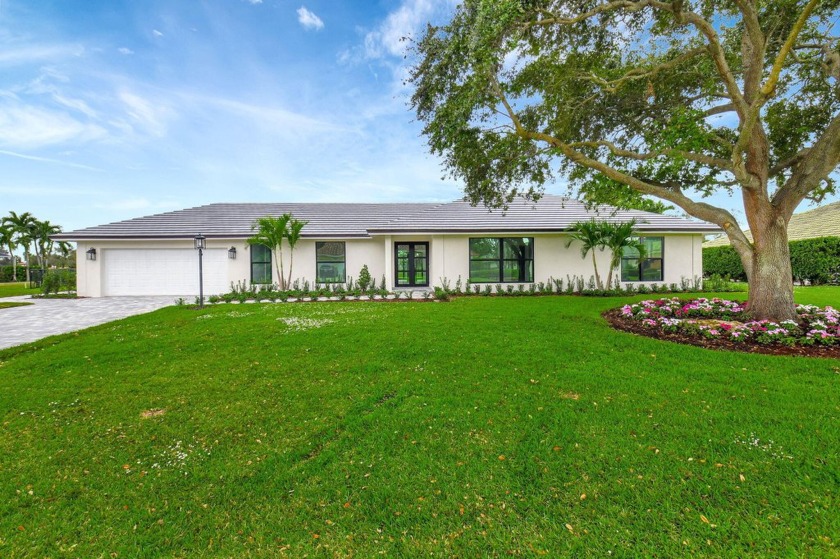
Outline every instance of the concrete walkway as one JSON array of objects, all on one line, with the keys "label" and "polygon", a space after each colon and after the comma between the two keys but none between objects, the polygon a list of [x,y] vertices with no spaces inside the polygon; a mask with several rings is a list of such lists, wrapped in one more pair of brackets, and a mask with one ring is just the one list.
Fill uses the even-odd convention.
[{"label": "concrete walkway", "polygon": [[25,306],[0,309],[0,349],[31,342],[50,336],[74,331],[124,318],[130,316],[149,312],[174,304],[176,298],[171,296],[151,297],[115,297],[68,299],[33,299],[27,296],[0,298],[0,302],[26,302],[35,304]]}]

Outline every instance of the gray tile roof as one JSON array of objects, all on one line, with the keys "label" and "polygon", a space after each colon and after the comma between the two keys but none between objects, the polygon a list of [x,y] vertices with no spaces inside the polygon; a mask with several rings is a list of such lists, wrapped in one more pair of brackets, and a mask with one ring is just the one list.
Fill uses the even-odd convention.
[{"label": "gray tile roof", "polygon": [[589,211],[581,201],[553,195],[545,195],[537,203],[517,198],[506,211],[490,210],[483,206],[471,206],[467,201],[457,201],[440,205],[417,214],[399,219],[382,225],[373,225],[367,228],[370,233],[435,232],[556,232],[568,230],[574,223],[594,218],[612,222],[623,222],[634,218],[638,221],[637,229],[641,231],[675,231],[713,233],[721,231],[716,225],[682,218],[635,210],[619,210],[610,206],[598,206]]},{"label": "gray tile roof", "polygon": [[576,222],[594,217],[611,221],[625,221],[636,217],[640,231],[719,232],[717,226],[708,223],[640,211],[617,211],[605,205],[589,212],[581,202],[547,194],[537,204],[520,199],[513,202],[507,211],[489,210],[482,206],[474,207],[463,201],[436,204],[424,203],[388,203],[376,204],[354,203],[291,203],[287,204],[221,203],[137,218],[58,234],[52,238],[64,240],[170,238],[191,238],[199,232],[210,238],[243,238],[251,236],[253,222],[260,217],[292,213],[296,218],[309,221],[302,231],[303,237],[318,238],[368,237],[372,234],[475,232],[555,232],[566,230]]}]

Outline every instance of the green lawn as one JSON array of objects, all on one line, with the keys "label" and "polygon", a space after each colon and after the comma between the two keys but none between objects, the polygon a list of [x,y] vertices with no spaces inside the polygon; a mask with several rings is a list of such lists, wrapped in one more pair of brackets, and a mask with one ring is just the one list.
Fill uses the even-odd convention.
[{"label": "green lawn", "polygon": [[25,282],[9,282],[7,283],[0,283],[0,298],[24,295],[38,294],[42,291],[37,288],[27,288]]},{"label": "green lawn", "polygon": [[16,307],[21,306],[27,306],[32,304],[33,303],[25,302],[4,302],[0,301],[0,309]]},{"label": "green lawn", "polygon": [[[661,342],[609,330],[599,313],[631,299],[559,297],[493,299],[479,297],[444,303],[336,303],[220,305],[199,311],[177,306],[0,353],[0,557],[503,557],[837,556],[840,546],[840,361],[727,353]],[[801,301],[824,303],[831,291],[799,290]]]}]

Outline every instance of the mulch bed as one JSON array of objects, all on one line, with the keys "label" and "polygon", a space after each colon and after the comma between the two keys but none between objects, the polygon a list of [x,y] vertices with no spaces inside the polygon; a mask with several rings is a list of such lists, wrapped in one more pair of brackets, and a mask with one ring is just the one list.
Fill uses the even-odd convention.
[{"label": "mulch bed", "polygon": [[723,339],[711,339],[679,333],[668,333],[655,328],[644,326],[640,321],[621,315],[621,309],[612,309],[601,314],[613,328],[634,334],[651,338],[702,347],[709,349],[773,355],[789,355],[840,359],[840,346],[787,346],[779,344],[761,344],[754,341],[736,342]]}]

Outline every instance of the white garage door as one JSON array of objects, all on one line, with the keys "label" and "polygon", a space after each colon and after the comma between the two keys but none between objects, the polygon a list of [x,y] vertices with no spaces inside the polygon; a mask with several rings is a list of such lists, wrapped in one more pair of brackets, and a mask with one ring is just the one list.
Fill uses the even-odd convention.
[{"label": "white garage door", "polygon": [[[199,279],[198,252],[194,249],[104,249],[102,253],[102,269],[103,295],[110,296],[155,295],[199,295]],[[208,249],[203,252],[203,283],[205,296],[229,292],[227,252],[225,249]]]}]

